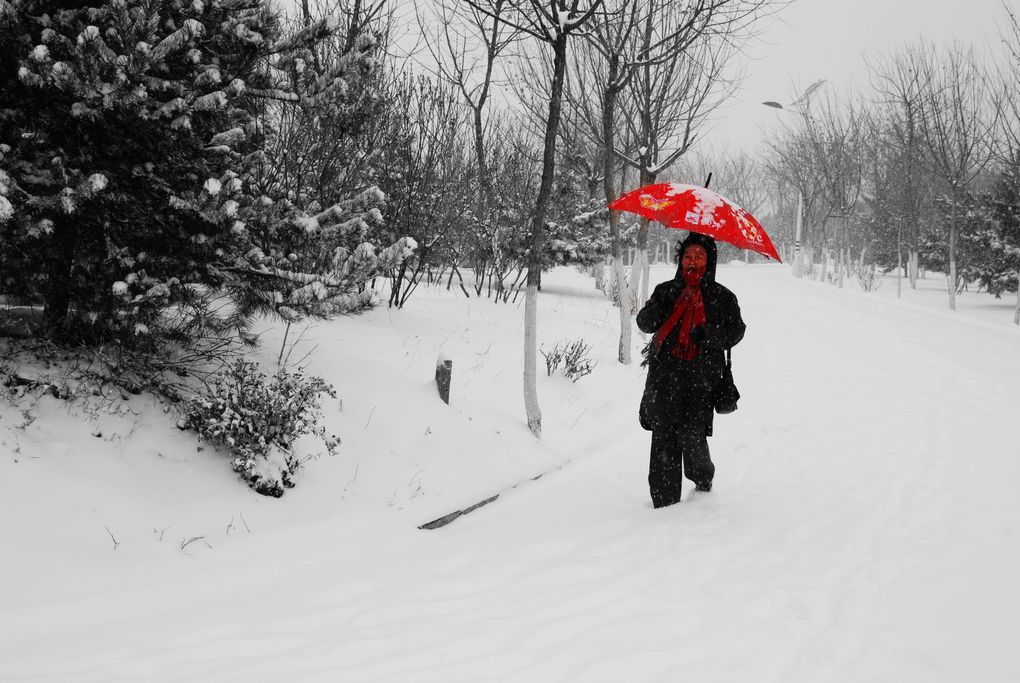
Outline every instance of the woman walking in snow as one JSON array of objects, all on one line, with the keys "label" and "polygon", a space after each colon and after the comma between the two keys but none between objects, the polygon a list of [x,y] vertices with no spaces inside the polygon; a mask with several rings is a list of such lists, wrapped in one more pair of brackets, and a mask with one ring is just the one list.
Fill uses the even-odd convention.
[{"label": "woman walking in snow", "polygon": [[745,330],[736,296],[729,290],[716,282],[717,249],[713,238],[691,232],[678,248],[678,269],[674,279],[659,284],[637,316],[639,330],[655,334],[645,350],[648,372],[640,413],[642,426],[652,431],[649,486],[654,507],[659,508],[680,502],[683,475],[694,482],[698,491],[710,491],[715,471],[706,438],[712,434],[714,408],[713,394],[722,376],[725,365],[724,352],[742,340]]}]

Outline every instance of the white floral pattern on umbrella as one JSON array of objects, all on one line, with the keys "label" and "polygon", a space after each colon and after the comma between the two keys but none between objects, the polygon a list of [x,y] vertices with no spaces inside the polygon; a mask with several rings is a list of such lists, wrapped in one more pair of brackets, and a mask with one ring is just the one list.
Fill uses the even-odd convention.
[{"label": "white floral pattern on umbrella", "polygon": [[661,223],[669,228],[683,229],[701,233],[741,248],[748,249],[764,255],[777,261],[781,260],[769,237],[758,221],[747,211],[719,194],[703,187],[678,183],[660,183],[640,188],[625,194],[610,204],[609,209],[631,212]]}]

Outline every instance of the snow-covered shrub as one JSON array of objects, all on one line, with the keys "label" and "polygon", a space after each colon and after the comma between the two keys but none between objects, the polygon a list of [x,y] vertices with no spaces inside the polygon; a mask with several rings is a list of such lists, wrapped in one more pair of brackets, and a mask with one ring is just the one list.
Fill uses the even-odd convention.
[{"label": "snow-covered shrub", "polygon": [[882,279],[875,264],[870,265],[859,268],[856,273],[856,278],[863,292],[871,292],[876,290],[882,285]]},{"label": "snow-covered shrub", "polygon": [[551,376],[558,368],[562,363],[563,358],[565,351],[561,344],[557,343],[554,347],[553,350],[547,353],[544,350],[540,350],[545,359],[547,370],[547,376]]},{"label": "snow-covered shrub", "polygon": [[598,362],[588,357],[591,347],[579,339],[571,343],[567,348],[564,357],[564,372],[565,376],[575,382],[582,377],[591,373],[597,363]]},{"label": "snow-covered shrub", "polygon": [[591,373],[598,362],[588,357],[591,347],[584,343],[583,339],[579,339],[572,342],[558,342],[549,353],[541,351],[546,361],[547,373],[550,377],[562,364],[565,376],[575,382],[582,377]]},{"label": "snow-covered shrub", "polygon": [[268,380],[255,363],[239,359],[228,370],[215,376],[206,394],[190,400],[190,406],[186,418],[186,426],[197,431],[203,439],[228,450],[233,456],[232,463],[234,470],[259,493],[276,497],[282,496],[283,490],[294,486],[293,476],[303,462],[292,451],[293,442],[302,435],[318,436],[331,456],[339,449],[339,440],[320,424],[319,394],[336,397],[334,389],[320,378],[306,377],[300,372],[290,373],[281,371]]}]

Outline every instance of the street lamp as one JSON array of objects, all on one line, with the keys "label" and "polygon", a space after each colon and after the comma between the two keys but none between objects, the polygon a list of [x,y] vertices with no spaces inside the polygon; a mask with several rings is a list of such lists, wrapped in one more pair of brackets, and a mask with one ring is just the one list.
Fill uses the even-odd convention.
[{"label": "street lamp", "polygon": [[[808,87],[801,96],[786,106],[774,101],[766,101],[761,104],[769,107],[799,114],[803,117],[806,126],[810,126],[810,117],[808,109],[811,97],[815,92],[826,80],[820,79]],[[795,248],[793,262],[793,274],[795,278],[803,278],[803,255],[801,251],[801,244],[803,217],[803,192],[798,187],[798,205],[796,225]]]}]

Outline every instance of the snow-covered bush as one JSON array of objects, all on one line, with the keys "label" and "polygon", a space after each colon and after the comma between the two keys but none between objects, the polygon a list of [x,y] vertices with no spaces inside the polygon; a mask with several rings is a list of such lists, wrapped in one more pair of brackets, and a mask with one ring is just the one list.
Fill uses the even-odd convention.
[{"label": "snow-covered bush", "polygon": [[561,344],[557,343],[554,347],[553,350],[547,353],[544,350],[540,350],[545,359],[547,370],[547,376],[551,376],[558,368],[562,363],[563,358],[565,351]]},{"label": "snow-covered bush", "polygon": [[260,494],[281,497],[283,490],[294,486],[293,476],[303,462],[292,450],[295,439],[305,435],[313,435],[320,439],[331,456],[339,449],[339,440],[326,432],[320,421],[319,395],[323,393],[335,398],[335,390],[319,377],[305,377],[301,372],[289,373],[282,370],[268,380],[255,363],[239,359],[226,371],[215,376],[206,394],[192,399],[185,420],[186,426],[197,431],[202,438],[231,452],[233,469]]},{"label": "snow-covered bush", "polygon": [[863,292],[871,292],[876,290],[882,285],[882,278],[878,272],[876,264],[870,264],[859,268],[856,272],[857,280]]},{"label": "snow-covered bush", "polygon": [[547,370],[547,375],[551,376],[562,364],[565,376],[575,382],[582,377],[591,373],[598,362],[588,357],[591,347],[584,343],[583,339],[579,339],[572,342],[558,342],[549,353],[541,352],[545,358]]}]

